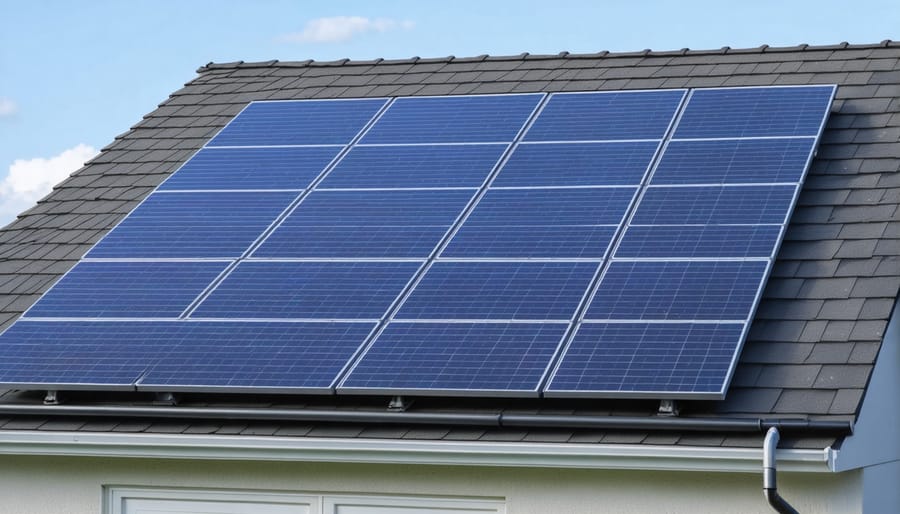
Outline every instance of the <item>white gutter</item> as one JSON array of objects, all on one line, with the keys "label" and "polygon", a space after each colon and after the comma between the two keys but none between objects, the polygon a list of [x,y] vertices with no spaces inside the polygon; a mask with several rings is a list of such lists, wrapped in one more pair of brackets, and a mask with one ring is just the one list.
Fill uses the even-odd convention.
[{"label": "white gutter", "polygon": [[[213,460],[282,461],[521,467],[745,472],[758,473],[763,454],[763,449],[637,445],[432,441],[241,436],[23,431],[0,431],[0,455],[24,455]],[[779,469],[789,472],[831,472],[838,452],[829,447],[821,450],[786,449],[778,450]]]}]

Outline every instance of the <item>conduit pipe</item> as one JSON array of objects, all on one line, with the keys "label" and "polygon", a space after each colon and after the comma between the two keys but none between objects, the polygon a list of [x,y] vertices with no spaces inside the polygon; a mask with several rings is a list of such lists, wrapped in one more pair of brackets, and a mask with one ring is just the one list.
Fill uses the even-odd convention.
[{"label": "conduit pipe", "polygon": [[746,418],[707,418],[568,415],[412,412],[408,411],[397,412],[353,410],[230,408],[162,406],[101,406],[0,404],[0,415],[37,416],[57,417],[62,416],[138,418],[214,419],[225,420],[358,423],[475,426],[488,427],[551,428],[619,430],[719,432],[761,433],[771,428],[786,432],[816,434],[845,435],[852,433],[852,423],[848,421]]},{"label": "conduit pipe", "polygon": [[777,427],[773,426],[768,429],[764,440],[763,471],[763,491],[768,503],[772,506],[774,510],[782,514],[800,514],[789,503],[780,496],[777,490],[777,486],[776,475],[777,471],[776,458],[776,451],[780,438],[780,434]]}]

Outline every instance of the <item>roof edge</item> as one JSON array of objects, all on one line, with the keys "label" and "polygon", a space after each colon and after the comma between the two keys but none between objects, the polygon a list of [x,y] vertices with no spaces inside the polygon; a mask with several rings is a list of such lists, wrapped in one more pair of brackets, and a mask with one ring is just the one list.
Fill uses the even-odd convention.
[{"label": "roof edge", "polygon": [[[762,450],[749,448],[677,447],[634,445],[441,441],[400,441],[381,439],[347,439],[261,436],[254,437],[210,435],[17,431],[0,432],[0,455],[222,460],[275,461],[502,467],[533,467],[579,469],[622,469],[668,471],[758,472],[762,465]],[[822,449],[783,449],[778,451],[779,468],[785,471],[804,472],[832,472],[837,451],[829,447]]]},{"label": "roof edge", "polygon": [[361,66],[370,66],[384,64],[447,63],[456,62],[506,61],[568,59],[608,59],[642,57],[668,57],[684,55],[714,55],[763,53],[828,51],[848,49],[872,49],[890,47],[900,47],[900,42],[886,39],[878,43],[864,44],[851,44],[846,41],[831,45],[815,45],[801,44],[794,46],[773,47],[765,44],[758,47],[734,48],[727,46],[716,49],[693,50],[688,48],[661,51],[649,49],[635,52],[618,52],[602,51],[594,53],[570,53],[565,51],[555,54],[530,54],[526,52],[516,55],[506,55],[494,56],[485,54],[471,57],[457,57],[453,55],[426,59],[416,56],[404,59],[389,59],[355,60],[346,58],[330,61],[318,61],[311,59],[300,61],[283,61],[275,60],[248,62],[242,61],[225,62],[221,63],[210,62],[196,70],[199,75],[211,71],[244,68]]}]

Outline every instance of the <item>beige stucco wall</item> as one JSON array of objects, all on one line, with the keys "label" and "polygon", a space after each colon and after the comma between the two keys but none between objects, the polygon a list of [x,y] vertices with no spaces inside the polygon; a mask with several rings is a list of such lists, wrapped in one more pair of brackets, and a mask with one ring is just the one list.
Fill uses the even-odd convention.
[{"label": "beige stucco wall", "polygon": [[[659,472],[422,466],[267,462],[263,463],[67,457],[0,456],[0,514],[100,514],[102,485],[256,489],[324,493],[348,493],[440,496],[503,497],[507,501],[508,514],[559,513],[678,513],[695,514],[706,512],[743,514],[772,512],[762,497],[759,474],[718,474],[691,472]],[[804,514],[860,512],[861,480],[859,471],[837,474],[779,474],[781,492]]]}]

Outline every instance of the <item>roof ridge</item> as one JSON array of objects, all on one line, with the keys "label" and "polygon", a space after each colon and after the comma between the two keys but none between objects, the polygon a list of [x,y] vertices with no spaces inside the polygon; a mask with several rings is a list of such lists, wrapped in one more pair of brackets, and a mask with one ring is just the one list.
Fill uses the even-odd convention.
[{"label": "roof ridge", "polygon": [[708,49],[694,50],[687,48],[660,51],[645,49],[640,51],[618,52],[602,51],[594,53],[572,53],[564,51],[556,54],[531,54],[527,52],[515,55],[504,55],[494,56],[486,54],[468,57],[458,57],[450,55],[444,57],[424,58],[418,56],[402,59],[386,59],[382,58],[359,60],[344,58],[331,61],[317,61],[310,59],[299,61],[283,61],[275,60],[248,62],[238,61],[221,63],[211,62],[197,69],[197,73],[205,73],[212,70],[244,68],[290,67],[372,66],[382,64],[400,64],[496,61],[565,59],[610,59],[632,57],[667,57],[683,55],[718,55],[736,53],[747,54],[752,53],[803,52],[825,51],[849,49],[870,49],[888,47],[900,47],[900,42],[886,39],[878,43],[864,44],[851,44],[845,41],[830,45],[815,45],[801,44],[794,46],[775,47],[764,44],[758,47],[734,48],[727,46],[716,49]]}]

